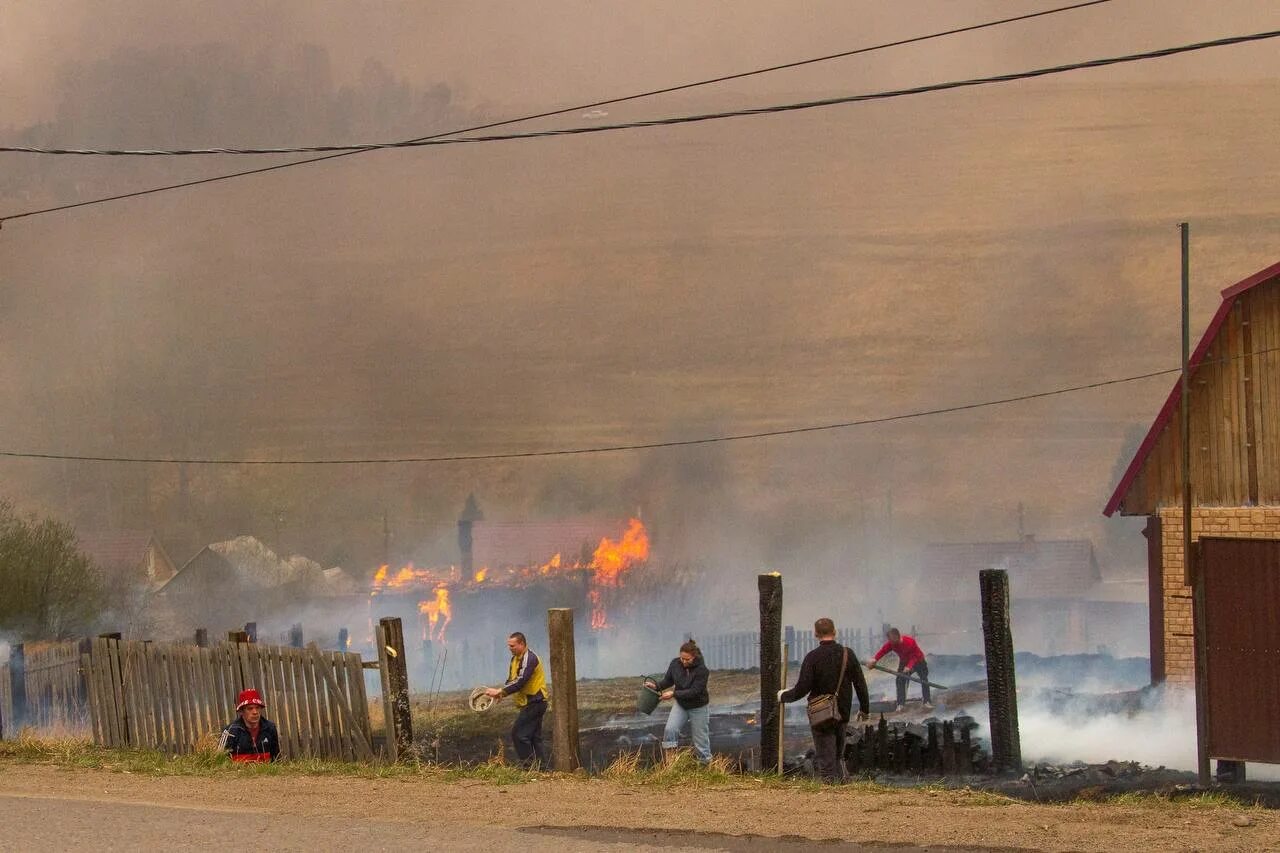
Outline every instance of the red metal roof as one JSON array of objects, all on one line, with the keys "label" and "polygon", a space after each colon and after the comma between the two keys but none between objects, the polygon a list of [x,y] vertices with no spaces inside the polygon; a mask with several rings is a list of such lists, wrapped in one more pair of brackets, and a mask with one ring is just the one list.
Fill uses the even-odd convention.
[{"label": "red metal roof", "polygon": [[1009,575],[1011,591],[1015,599],[1063,599],[1083,597],[1101,578],[1091,541],[1085,540],[1057,540],[1039,541],[1029,537],[1024,541],[928,544],[923,556],[921,579],[932,599],[948,601],[966,601],[979,599],[978,571],[985,569],[1005,569]]},{"label": "red metal roof", "polygon": [[[1104,509],[1104,515],[1110,516],[1115,513],[1163,431],[1177,410],[1181,397],[1181,378],[1176,382]],[[1200,365],[1238,296],[1259,285],[1280,277],[1280,263],[1276,263],[1221,291],[1222,302],[1189,358],[1189,367],[1192,372]]]}]

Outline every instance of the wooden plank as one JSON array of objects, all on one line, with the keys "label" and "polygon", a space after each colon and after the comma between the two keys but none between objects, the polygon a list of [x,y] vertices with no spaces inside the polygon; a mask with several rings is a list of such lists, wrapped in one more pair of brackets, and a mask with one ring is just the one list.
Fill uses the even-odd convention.
[{"label": "wooden plank", "polygon": [[350,732],[356,755],[361,760],[372,761],[374,757],[370,745],[355,728],[351,719],[351,713],[340,692],[330,665],[321,659],[321,654],[313,641],[306,647],[316,663],[316,668],[322,676],[332,705],[336,708],[338,716],[342,718],[347,731]]},{"label": "wooden plank", "polygon": [[102,637],[94,639],[95,656],[98,663],[97,672],[100,682],[99,686],[104,724],[104,746],[115,748],[121,745],[118,741],[114,698],[111,680],[112,676],[112,668],[108,641]]},{"label": "wooden plank", "polygon": [[199,714],[199,672],[195,646],[184,643],[178,647],[184,672],[185,691],[184,695],[186,705],[189,729],[190,749],[194,749],[206,732],[206,728]]},{"label": "wooden plank", "polygon": [[[330,716],[337,742],[342,761],[354,761],[354,748],[350,738],[350,733],[344,717],[334,708]],[[348,700],[343,689],[343,679],[336,673],[332,653],[326,650],[320,650],[319,653],[326,673],[333,679],[337,686],[337,698],[331,692],[328,698],[331,707],[340,702],[345,707],[350,708]]]},{"label": "wooden plank", "polygon": [[196,690],[195,695],[196,714],[200,730],[200,738],[216,731],[212,713],[212,695],[206,651],[204,647],[197,645],[192,650],[192,662],[195,675]]},{"label": "wooden plank", "polygon": [[387,647],[387,636],[383,623],[379,622],[375,629],[375,644],[379,663],[380,683],[382,694],[385,740],[388,761],[395,762],[399,759],[398,748],[394,732],[394,704]]},{"label": "wooden plank", "polygon": [[168,656],[174,684],[174,691],[171,698],[175,706],[180,726],[176,739],[177,752],[182,753],[188,752],[193,741],[192,732],[194,728],[190,719],[187,700],[188,688],[183,658],[184,647],[176,645],[166,644],[166,652]]},{"label": "wooden plank", "polygon": [[311,733],[313,750],[316,757],[323,757],[328,755],[328,748],[325,738],[325,729],[322,711],[323,703],[317,688],[313,661],[307,655],[301,660],[302,668],[301,672],[305,682],[306,697],[308,705],[308,713],[311,719]]},{"label": "wooden plank", "polygon": [[349,686],[358,729],[367,740],[372,744],[372,734],[362,661],[358,654],[344,653],[341,655],[345,659]]},{"label": "wooden plank", "polygon": [[92,741],[96,744],[101,745],[102,741],[98,712],[98,706],[93,676],[91,649],[90,645],[90,653],[81,655],[81,663],[87,699],[89,707],[89,723]]},{"label": "wooden plank", "polygon": [[293,706],[296,725],[297,739],[300,756],[312,757],[313,753],[310,738],[310,722],[305,693],[305,679],[301,673],[301,653],[295,649],[288,649],[285,654],[287,677],[293,697]]},{"label": "wooden plank", "polygon": [[144,742],[141,707],[139,696],[140,692],[138,682],[138,644],[134,642],[122,643],[122,669],[126,719],[129,721],[129,732],[131,744],[135,747],[142,746]]},{"label": "wooden plank", "polygon": [[357,716],[352,697],[352,693],[347,683],[345,662],[339,652],[333,651],[327,651],[323,653],[331,663],[332,672],[345,708],[350,712],[338,720],[342,728],[344,752],[352,761],[360,761],[355,744],[356,738],[360,736]]},{"label": "wooden plank", "polygon": [[164,689],[163,673],[155,644],[145,644],[143,651],[144,664],[146,673],[146,688],[151,709],[153,737],[152,747],[160,750],[168,738],[167,733],[168,723],[163,701]]}]

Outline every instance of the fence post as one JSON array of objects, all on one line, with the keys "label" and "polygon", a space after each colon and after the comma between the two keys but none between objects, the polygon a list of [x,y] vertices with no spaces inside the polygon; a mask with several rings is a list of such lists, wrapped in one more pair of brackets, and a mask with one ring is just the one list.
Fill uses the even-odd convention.
[{"label": "fence post", "polygon": [[576,691],[576,667],[574,637],[573,612],[571,608],[548,609],[547,618],[551,675],[553,694],[553,729],[552,750],[553,768],[559,772],[573,772],[580,766],[579,755],[578,705]]},{"label": "fence post", "polygon": [[228,642],[234,644],[244,644],[250,642],[249,636],[246,631],[229,631],[227,637]]},{"label": "fence post", "polygon": [[244,632],[247,636],[247,642],[256,644],[258,641],[257,622],[246,622],[244,628]]},{"label": "fence post", "polygon": [[389,757],[393,762],[408,757],[412,748],[412,727],[404,636],[401,618],[396,617],[384,617],[379,620],[376,633],[386,728],[386,740]]},{"label": "fence post", "polygon": [[209,646],[208,637],[208,632],[207,628],[198,628],[195,630],[194,639],[195,645],[200,648],[205,648]]},{"label": "fence post", "polygon": [[1008,574],[1004,569],[980,570],[981,605],[988,683],[988,698],[992,763],[997,772],[1021,769],[1021,760],[1013,647],[1010,622],[1010,595]]},{"label": "fence post", "polygon": [[780,706],[776,697],[777,692],[782,686],[780,669],[783,589],[781,574],[775,572],[758,575],[760,628],[759,643],[759,660],[761,695],[761,712],[758,717],[761,729],[760,752],[760,770],[764,770],[778,753]]},{"label": "fence post", "polygon": [[292,648],[303,648],[303,628],[301,623],[296,623],[291,626],[289,633],[289,643]]},{"label": "fence post", "polygon": [[9,668],[12,717],[8,722],[10,730],[16,735],[26,723],[27,711],[27,703],[25,677],[25,659],[24,644],[18,643],[10,646]]},{"label": "fence post", "polygon": [[349,651],[349,631],[345,626],[339,629],[337,641],[338,651],[345,652]]}]

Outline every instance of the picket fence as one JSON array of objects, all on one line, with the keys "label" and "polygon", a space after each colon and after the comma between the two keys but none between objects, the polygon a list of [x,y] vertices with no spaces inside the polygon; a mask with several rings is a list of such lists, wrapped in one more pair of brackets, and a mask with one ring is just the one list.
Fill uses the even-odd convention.
[{"label": "picket fence", "polygon": [[[0,666],[0,733],[7,737],[15,736],[20,727],[32,727],[48,731],[71,732],[85,728],[87,721],[87,703],[80,674],[80,642],[71,641],[18,644],[10,648],[10,661]],[[13,695],[16,678],[25,695],[24,715],[22,721],[15,718]]]},{"label": "picket fence", "polygon": [[359,654],[318,650],[313,642],[307,649],[228,642],[210,647],[97,638],[91,641],[91,651],[80,659],[89,698],[91,726],[95,743],[110,747],[147,747],[181,755],[211,745],[223,727],[233,718],[236,694],[250,686],[259,690],[266,704],[266,716],[278,726],[282,757],[314,757],[358,761],[373,760],[372,735],[362,662]]}]

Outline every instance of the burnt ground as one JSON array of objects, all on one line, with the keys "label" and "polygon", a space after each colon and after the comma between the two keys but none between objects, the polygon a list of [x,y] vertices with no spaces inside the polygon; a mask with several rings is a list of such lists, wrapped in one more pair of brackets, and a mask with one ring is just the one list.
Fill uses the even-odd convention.
[{"label": "burnt ground", "polygon": [[202,776],[168,776],[14,764],[0,766],[0,850],[107,850],[216,848],[222,850],[385,850],[415,848],[451,850],[523,849],[564,853],[589,850],[704,850],[963,851],[1085,851],[1144,850],[1254,851],[1280,848],[1280,814],[1213,805],[1181,806],[1175,803],[1035,805],[957,791],[771,788],[750,780],[712,787],[635,785],[599,779],[547,776],[522,784],[500,785],[490,781],[252,774],[231,768]]}]

